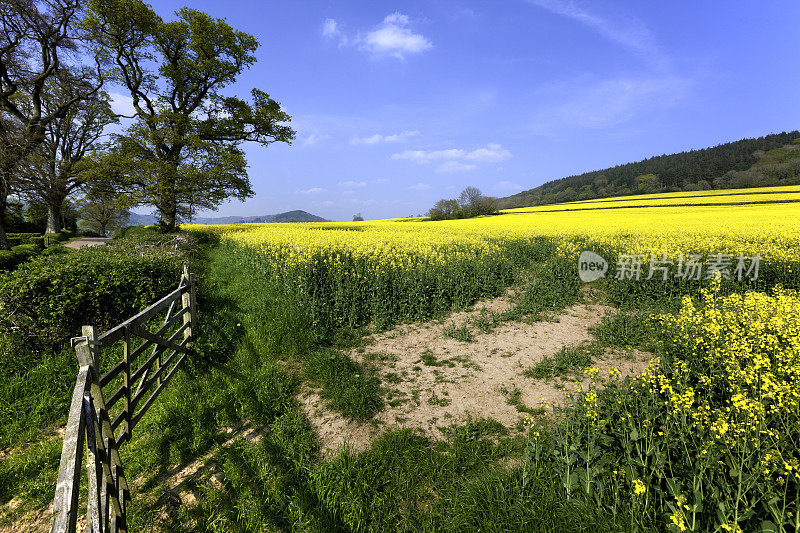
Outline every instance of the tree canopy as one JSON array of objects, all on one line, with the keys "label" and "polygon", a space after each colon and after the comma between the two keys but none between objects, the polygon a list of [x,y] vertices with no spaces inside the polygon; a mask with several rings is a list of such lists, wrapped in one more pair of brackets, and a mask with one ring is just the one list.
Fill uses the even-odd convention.
[{"label": "tree canopy", "polygon": [[[90,173],[86,170],[85,159],[100,146],[105,127],[117,121],[112,111],[108,94],[101,91],[91,98],[77,102],[62,116],[56,118],[45,127],[45,134],[43,142],[30,156],[19,170],[19,191],[31,201],[43,203],[47,208],[46,233],[57,232],[62,229],[61,218],[62,205],[71,194],[84,186]],[[64,100],[61,91],[72,90],[71,86],[54,88],[54,95],[49,92],[45,95],[43,108],[49,110],[52,103]]]},{"label": "tree canopy", "polygon": [[437,201],[435,205],[428,211],[428,215],[431,220],[439,220],[463,218],[469,218],[484,215],[497,214],[497,202],[495,198],[484,196],[478,188],[471,186],[467,186],[460,194],[458,200],[454,199],[444,199]]},{"label": "tree canopy", "polygon": [[253,195],[241,143],[254,142],[263,145],[279,142],[292,143],[295,133],[287,124],[291,117],[265,92],[256,88],[251,91],[251,102],[221,92],[235,81],[239,74],[254,63],[258,42],[252,35],[232,29],[225,21],[190,8],[182,8],[176,13],[177,21],[165,22],[146,4],[138,0],[89,0],[85,26],[90,32],[107,67],[105,74],[129,92],[135,112],[131,126],[122,134],[114,135],[113,149],[106,154],[99,166],[118,178],[124,206],[152,205],[157,209],[161,226],[172,230],[180,219],[191,218],[198,208],[214,209],[227,198],[244,199]]},{"label": "tree canopy", "polygon": [[84,53],[85,35],[79,27],[82,3],[78,0],[50,0],[46,2],[27,0],[4,0],[0,5],[0,249],[8,248],[3,223],[8,198],[18,184],[16,179],[21,166],[44,141],[47,129],[53,121],[65,117],[72,107],[81,102],[94,97],[102,85],[96,65],[87,66]]}]

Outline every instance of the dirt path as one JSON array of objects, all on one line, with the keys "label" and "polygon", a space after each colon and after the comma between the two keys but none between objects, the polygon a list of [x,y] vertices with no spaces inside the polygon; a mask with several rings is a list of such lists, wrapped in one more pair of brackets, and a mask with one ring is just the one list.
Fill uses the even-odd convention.
[{"label": "dirt path", "polygon": [[[542,400],[550,405],[563,403],[573,386],[558,378],[548,381],[524,377],[523,372],[547,356],[553,356],[564,347],[577,345],[592,338],[589,329],[600,322],[604,314],[614,310],[604,306],[579,304],[566,309],[551,321],[533,322],[502,322],[489,333],[474,333],[473,342],[463,342],[444,336],[444,329],[453,321],[458,327],[480,316],[482,307],[498,313],[511,306],[505,298],[500,298],[477,305],[472,311],[453,314],[441,323],[405,325],[372,337],[369,345],[350,354],[354,359],[375,364],[379,367],[385,391],[385,407],[370,424],[356,423],[328,410],[316,391],[307,387],[300,392],[299,400],[321,439],[323,452],[330,452],[346,445],[358,450],[365,449],[378,434],[390,427],[411,427],[434,439],[444,438],[441,428],[464,422],[469,418],[492,418],[511,428],[526,415],[508,402],[518,402],[532,409],[540,407]],[[609,354],[594,363],[607,378],[610,367],[619,369],[623,376],[638,374],[649,364],[649,354],[635,352],[631,354]]]},{"label": "dirt path", "polygon": [[80,238],[67,243],[64,245],[68,248],[76,250],[86,246],[96,246],[103,245],[111,241],[111,238],[107,238],[101,237],[97,238],[83,237],[85,238]]}]

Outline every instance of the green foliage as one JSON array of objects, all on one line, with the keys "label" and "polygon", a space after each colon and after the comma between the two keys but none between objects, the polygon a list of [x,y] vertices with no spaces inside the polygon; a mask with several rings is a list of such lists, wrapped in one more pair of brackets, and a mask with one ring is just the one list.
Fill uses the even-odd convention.
[{"label": "green foliage", "polygon": [[21,262],[25,260],[25,257],[21,254],[19,254],[10,250],[0,250],[0,271],[7,270],[11,270],[17,266]]},{"label": "green foliage", "polygon": [[[641,193],[657,192],[663,189],[670,191],[736,188],[799,183],[800,167],[791,164],[800,153],[796,151],[790,156],[782,147],[795,141],[800,135],[799,131],[793,131],[723,144],[715,147],[669,155],[656,156],[645,160],[550,181],[538,187],[500,199],[501,208],[509,208],[548,204]],[[748,171],[752,166],[755,171],[744,175],[736,174]],[[785,152],[769,152],[775,149]]]},{"label": "green foliage", "polygon": [[443,331],[444,338],[445,337],[453,338],[462,342],[471,342],[473,339],[472,333],[466,325],[462,325],[460,328],[456,326],[455,322],[449,322],[445,327]]},{"label": "green foliage", "polygon": [[20,266],[14,271],[0,276],[0,330],[7,335],[21,335],[26,338],[58,343],[79,333],[81,325],[91,324],[103,329],[110,327],[118,318],[133,314],[164,294],[176,283],[180,269],[179,262],[156,253],[145,253],[140,256],[132,255],[122,250],[100,248],[96,249],[83,249],[67,255],[40,256]]},{"label": "green foliage", "polygon": [[51,245],[46,248],[39,253],[43,256],[56,255],[66,255],[72,252],[69,248],[61,245]]},{"label": "green foliage", "polygon": [[78,204],[81,220],[80,220],[83,236],[93,236],[104,237],[110,232],[127,225],[130,216],[130,212],[119,207],[119,192],[115,190],[112,185],[106,182],[99,182],[90,186],[86,194]]},{"label": "green foliage", "polygon": [[40,252],[43,248],[38,244],[20,244],[12,247],[11,251],[28,256],[32,256]]},{"label": "green foliage", "polygon": [[[11,242],[18,242],[23,239],[27,243],[13,245],[10,250],[0,250],[0,272],[14,270],[17,266],[40,253],[43,245],[41,240],[41,236],[37,235],[38,239],[29,238],[17,239]],[[26,238],[30,234],[21,234]]]},{"label": "green foliage", "polygon": [[462,191],[458,200],[452,199],[443,199],[438,201],[428,212],[428,217],[432,220],[440,220],[470,218],[485,215],[497,214],[498,208],[496,199],[484,196],[479,189],[472,187],[467,187]]},{"label": "green foliage", "polygon": [[95,171],[97,180],[109,179],[121,193],[121,207],[152,204],[159,212],[161,225],[172,231],[180,218],[190,218],[198,208],[214,209],[229,197],[244,199],[254,194],[246,171],[246,160],[240,143],[251,141],[266,145],[276,142],[291,142],[295,131],[283,124],[291,119],[268,94],[258,89],[251,90],[252,104],[233,96],[223,96],[225,88],[235,83],[239,75],[254,64],[258,41],[251,35],[231,28],[224,19],[215,19],[202,12],[186,7],[176,11],[177,20],[166,22],[141,0],[91,0],[84,24],[103,55],[114,66],[105,73],[130,91],[135,109],[135,121],[122,135],[115,135],[114,147],[98,161]]},{"label": "green foliage", "polygon": [[22,244],[41,244],[43,247],[43,237],[41,233],[35,233],[7,233],[6,236],[9,245],[14,246]]},{"label": "green foliage", "polygon": [[559,376],[578,375],[587,367],[591,365],[593,360],[593,356],[597,355],[596,350],[592,350],[590,346],[586,345],[580,346],[567,346],[563,347],[552,357],[546,356],[530,368],[525,370],[523,374],[527,377],[535,379],[544,379],[548,380]]},{"label": "green foliage", "polygon": [[582,299],[581,283],[576,273],[575,263],[566,258],[555,256],[542,263],[535,265],[529,275],[529,279],[521,298],[517,301],[515,307],[504,314],[505,318],[518,320],[526,316],[536,319],[541,318],[545,312],[560,310]]}]

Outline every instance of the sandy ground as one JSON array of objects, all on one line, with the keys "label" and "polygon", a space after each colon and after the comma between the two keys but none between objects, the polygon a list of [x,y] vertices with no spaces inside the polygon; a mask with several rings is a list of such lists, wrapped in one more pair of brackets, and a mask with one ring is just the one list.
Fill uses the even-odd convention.
[{"label": "sandy ground", "polygon": [[[600,322],[604,314],[613,310],[605,306],[580,304],[569,307],[549,321],[533,322],[502,322],[489,333],[482,333],[472,326],[473,342],[463,342],[444,336],[444,327],[453,322],[459,327],[472,321],[483,312],[502,312],[511,306],[505,297],[477,304],[473,310],[452,315],[444,321],[402,326],[372,337],[366,348],[350,352],[354,359],[378,366],[383,383],[385,407],[370,423],[354,422],[327,408],[316,391],[306,386],[301,391],[298,399],[319,435],[324,454],[345,446],[361,451],[384,430],[393,427],[413,428],[434,439],[444,438],[441,428],[476,418],[493,418],[508,427],[514,427],[525,414],[506,401],[515,394],[525,406],[535,409],[544,401],[550,405],[563,403],[575,385],[558,377],[549,381],[527,378],[522,373],[546,356],[552,356],[564,347],[591,340],[589,329]],[[638,374],[649,364],[650,354],[634,352],[629,354],[608,353],[594,364],[606,378],[611,367],[619,369],[623,376]]]},{"label": "sandy ground", "polygon": [[65,244],[66,247],[72,249],[79,249],[85,246],[97,246],[105,244],[111,241],[111,238],[89,238],[86,237],[74,240]]}]

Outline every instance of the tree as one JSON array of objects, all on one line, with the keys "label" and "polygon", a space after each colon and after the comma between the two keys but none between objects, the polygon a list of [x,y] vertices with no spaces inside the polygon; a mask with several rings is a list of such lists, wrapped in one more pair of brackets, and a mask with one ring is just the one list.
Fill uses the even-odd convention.
[{"label": "tree", "polygon": [[662,187],[661,183],[658,178],[655,174],[651,173],[637,176],[637,191],[644,193],[655,193],[661,191]]},{"label": "tree", "polygon": [[468,218],[482,215],[493,214],[497,212],[497,201],[493,198],[484,196],[478,188],[470,186],[464,189],[460,194],[458,203],[461,209],[461,217]]},{"label": "tree", "polygon": [[497,199],[483,196],[480,190],[474,187],[467,187],[461,193],[458,200],[452,199],[449,200],[445,199],[439,200],[428,212],[428,216],[433,220],[440,220],[458,218],[467,218],[489,214],[493,214],[497,212]]},{"label": "tree", "polygon": [[[117,121],[111,109],[108,95],[100,91],[95,97],[80,101],[70,108],[64,115],[53,120],[45,129],[45,137],[41,146],[33,153],[21,174],[19,188],[33,201],[43,202],[47,209],[46,233],[54,233],[62,230],[61,217],[62,206],[69,195],[86,184],[89,173],[81,164],[89,153],[96,148],[106,126]],[[44,107],[48,109],[52,101],[61,101],[64,97],[58,94],[46,97]],[[70,90],[70,87],[55,90]]]},{"label": "tree", "polygon": [[427,213],[431,220],[442,220],[456,218],[460,208],[458,201],[453,199],[440,199]]},{"label": "tree", "polygon": [[[32,0],[4,0],[0,6],[0,249],[8,249],[3,222],[8,198],[16,184],[15,178],[21,166],[35,149],[44,141],[46,129],[51,122],[63,116],[77,103],[93,96],[102,84],[96,69],[67,62],[67,57],[77,57],[81,49],[82,36],[78,27],[81,6],[79,0],[49,0],[43,3]],[[64,98],[55,102],[46,110],[43,103],[46,90],[55,86],[73,88],[64,92]]]},{"label": "tree", "polygon": [[478,188],[471,186],[467,186],[460,194],[458,202],[462,211],[462,216],[466,218],[474,216],[473,212],[478,208],[482,197],[483,196],[481,192]]},{"label": "tree", "polygon": [[357,222],[364,221],[364,219],[361,213],[360,212],[353,216],[353,222]]},{"label": "tree", "polygon": [[[47,204],[38,199],[28,203],[25,213],[25,219],[33,230],[40,233],[44,231],[48,224],[49,208]],[[61,206],[59,214],[59,222],[62,228],[71,231],[76,230],[79,216],[75,206],[69,200],[65,200]]]},{"label": "tree", "polygon": [[125,226],[130,218],[130,212],[118,207],[117,194],[113,189],[100,185],[92,188],[82,200],[78,203],[81,226],[89,229],[103,236],[107,235],[108,231]]},{"label": "tree", "polygon": [[115,135],[114,149],[108,153],[106,162],[122,179],[123,200],[128,205],[152,205],[157,209],[160,225],[167,230],[173,230],[180,218],[191,218],[198,208],[214,209],[230,196],[242,200],[253,195],[241,144],[248,141],[266,145],[276,142],[290,143],[296,133],[285,123],[291,119],[268,94],[258,89],[251,90],[252,104],[233,96],[223,96],[220,91],[235,82],[239,74],[254,63],[258,43],[252,35],[232,29],[225,21],[190,8],[183,8],[176,12],[178,20],[166,23],[142,0],[89,0],[85,25],[94,36],[103,58],[114,66],[105,73],[131,93],[135,121],[122,135]]}]

